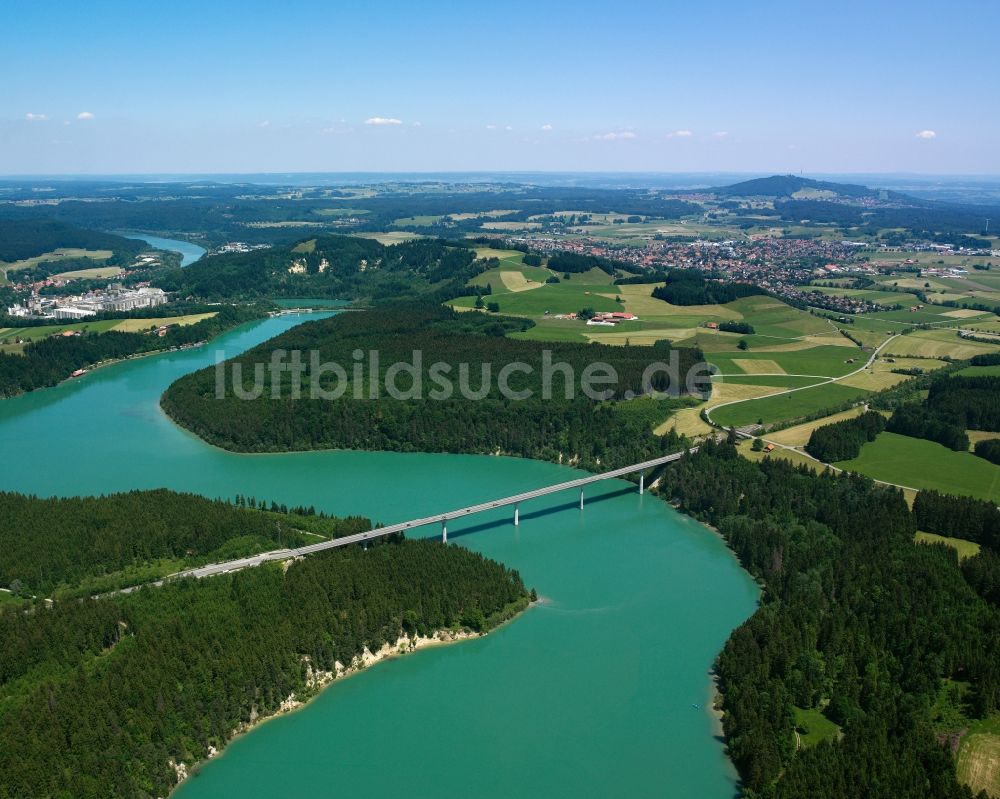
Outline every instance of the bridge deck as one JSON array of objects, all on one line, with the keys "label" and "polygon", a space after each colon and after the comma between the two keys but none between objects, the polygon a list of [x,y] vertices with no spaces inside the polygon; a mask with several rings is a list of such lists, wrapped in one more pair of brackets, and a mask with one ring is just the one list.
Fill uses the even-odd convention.
[{"label": "bridge deck", "polygon": [[[510,496],[449,511],[386,526],[297,548],[283,549],[222,563],[213,564],[180,572],[170,578],[194,576],[201,577],[238,570],[271,561],[282,560],[306,555],[333,548],[355,544],[420,527],[432,524],[442,524],[488,510],[515,505],[551,494],[583,487],[601,481],[613,479],[654,468],[680,459],[686,453],[682,451],[599,474],[587,476]],[[686,452],[697,452],[696,446]]]}]

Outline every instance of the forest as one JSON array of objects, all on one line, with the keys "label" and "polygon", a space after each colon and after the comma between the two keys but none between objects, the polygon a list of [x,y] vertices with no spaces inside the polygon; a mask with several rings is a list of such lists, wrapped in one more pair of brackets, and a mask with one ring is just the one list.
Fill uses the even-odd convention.
[{"label": "forest", "polygon": [[234,298],[317,297],[360,300],[376,300],[418,298],[441,302],[472,292],[464,286],[467,281],[486,268],[485,262],[475,260],[475,251],[463,243],[426,239],[385,246],[372,239],[350,236],[323,236],[288,247],[278,247],[246,253],[224,254],[206,257],[187,267],[167,274],[157,282],[164,290],[205,299]]},{"label": "forest", "polygon": [[1000,553],[1000,510],[992,503],[974,498],[944,494],[930,489],[918,492],[913,505],[913,514],[918,528],[924,531],[973,541]]},{"label": "forest", "polygon": [[733,282],[721,282],[713,280],[706,280],[702,273],[695,270],[678,270],[669,271],[666,285],[653,289],[652,296],[674,305],[684,306],[714,304],[724,304],[743,297],[766,294],[765,290],[752,284]]},{"label": "forest", "polygon": [[12,262],[30,258],[62,248],[75,248],[93,250],[111,250],[113,254],[107,263],[113,265],[123,265],[129,263],[134,256],[150,247],[145,242],[103,232],[85,229],[51,219],[39,218],[35,219],[24,219],[0,220],[0,261]]},{"label": "forest", "polygon": [[[818,473],[774,458],[756,464],[740,457],[732,443],[710,443],[666,469],[660,491],[683,510],[718,528],[746,568],[764,584],[759,610],[731,635],[716,663],[728,747],[749,799],[838,799],[861,796],[889,799],[960,799],[972,793],[957,782],[952,754],[938,742],[930,711],[946,678],[959,676],[970,684],[967,714],[978,719],[996,710],[1000,701],[1000,610],[983,600],[966,579],[952,548],[913,544],[916,523],[900,491],[855,474]],[[841,729],[837,735],[810,748],[797,749],[794,708],[818,710]]]},{"label": "forest", "polygon": [[0,491],[0,550],[5,554],[0,563],[0,585],[12,587],[17,596],[48,595],[73,586],[87,578],[100,577],[103,591],[142,581],[127,579],[132,574],[142,574],[138,568],[166,559],[175,571],[208,562],[230,559],[273,549],[316,542],[321,537],[338,537],[372,529],[370,520],[362,518],[333,519],[317,515],[313,509],[272,508],[240,498],[236,504],[160,489],[97,497],[41,498]]},{"label": "forest", "polygon": [[[969,447],[968,429],[1000,432],[1000,377],[987,375],[977,376],[963,376],[946,373],[932,376],[925,381],[928,389],[926,398],[897,404],[886,428],[890,432],[934,441],[956,451],[967,451]],[[986,458],[995,445],[989,445],[976,452]],[[974,358],[974,365],[988,365],[989,358],[978,362]]]},{"label": "forest", "polygon": [[[336,448],[516,455],[603,469],[632,463],[679,448],[676,436],[657,436],[651,431],[684,400],[646,396],[626,400],[626,393],[643,394],[643,373],[651,363],[678,361],[679,393],[691,393],[683,381],[688,370],[702,359],[695,349],[523,341],[506,336],[502,317],[456,312],[439,306],[402,304],[305,323],[226,363],[225,397],[216,397],[216,368],[208,368],[179,379],[164,393],[160,404],[173,419],[211,443],[233,450],[248,452]],[[301,351],[304,368],[294,379],[289,370],[260,397],[239,399],[231,376],[238,365],[243,396],[251,395],[250,377],[278,352]],[[615,370],[618,381],[598,388],[609,393],[604,401],[584,396],[579,381],[593,363],[605,363]],[[530,398],[518,399],[500,389],[500,369],[520,362],[531,372],[516,371],[507,383],[514,393],[533,392]],[[392,379],[399,392],[396,398],[387,393],[388,373],[398,363],[412,364],[415,373]],[[310,374],[313,351],[318,364],[337,364],[344,371]],[[662,371],[650,379],[653,390],[668,391],[672,383]],[[545,364],[566,364],[572,379],[560,368],[546,369]],[[451,393],[441,387],[443,379],[453,387]],[[552,373],[547,393],[543,377]],[[372,352],[379,356],[372,370]],[[518,328],[522,320],[507,320]],[[358,380],[354,368],[364,368]]]},{"label": "forest", "polygon": [[0,397],[8,397],[36,389],[55,385],[68,377],[77,369],[87,368],[104,361],[124,358],[130,356],[166,350],[207,340],[239,324],[264,316],[262,309],[248,306],[216,306],[214,316],[186,326],[172,325],[163,337],[140,332],[121,332],[85,333],[79,336],[43,338],[26,344],[21,353],[0,352]]},{"label": "forest", "polygon": [[405,635],[427,635],[446,628],[485,632],[527,607],[529,597],[518,573],[469,550],[432,541],[399,539],[362,547],[338,548],[287,564],[274,564],[201,580],[189,579],[112,597],[65,601],[27,613],[8,607],[0,616],[0,798],[5,799],[103,799],[166,796],[179,779],[171,763],[196,764],[208,755],[210,746],[220,750],[240,728],[277,711],[286,698],[306,699],[317,690],[314,675],[348,665],[368,647],[372,651]]},{"label": "forest", "polygon": [[831,463],[842,460],[847,460],[857,457],[864,443],[874,441],[877,435],[885,429],[886,421],[883,415],[875,411],[868,411],[856,417],[820,427],[813,431],[805,448],[807,452],[815,458],[826,463]]},{"label": "forest", "polygon": [[977,456],[996,464],[1000,465],[1000,439],[986,439],[977,442],[974,448],[974,452]]}]

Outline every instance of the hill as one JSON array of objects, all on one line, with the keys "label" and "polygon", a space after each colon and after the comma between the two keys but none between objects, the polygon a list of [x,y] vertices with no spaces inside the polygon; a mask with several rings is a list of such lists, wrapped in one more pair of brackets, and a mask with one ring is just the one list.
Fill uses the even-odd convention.
[{"label": "hill", "polygon": [[770,177],[753,179],[730,185],[713,189],[717,195],[731,197],[745,197],[758,196],[783,198],[795,196],[799,192],[817,193],[815,192],[831,193],[839,197],[858,198],[877,197],[879,193],[865,186],[816,180],[790,175],[775,175]]},{"label": "hill", "polygon": [[42,255],[59,249],[72,248],[98,251],[109,250],[113,253],[107,262],[115,265],[126,262],[134,255],[149,247],[143,242],[104,232],[85,229],[51,219],[20,219],[16,220],[0,220],[0,261],[10,263]]},{"label": "hill", "polygon": [[432,239],[421,239],[388,245],[367,238],[333,235],[302,240],[296,244],[243,253],[214,255],[164,277],[160,286],[181,295],[215,299],[235,297],[333,297],[341,299],[368,299],[429,297],[441,301],[467,293],[465,283],[485,268],[485,262],[476,262],[475,251],[463,243]]},{"label": "hill", "polygon": [[[676,408],[677,400],[641,397],[646,379],[658,390],[668,390],[667,378],[660,372],[647,378],[644,373],[652,359],[665,362],[676,356],[680,381],[703,357],[698,350],[574,343],[548,343],[511,339],[504,332],[530,324],[522,320],[477,313],[460,314],[439,306],[410,303],[307,322],[227,362],[222,371],[235,377],[216,390],[216,370],[209,368],[184,376],[169,387],[161,399],[162,408],[178,423],[216,445],[235,451],[250,452],[343,448],[351,449],[515,455],[603,468],[633,463],[677,448],[677,441],[651,432]],[[286,374],[265,393],[237,385],[279,354],[298,352],[310,363],[309,376]],[[582,387],[587,368],[598,363],[607,365],[614,375],[595,392]],[[354,354],[366,351],[370,354],[363,365]],[[566,364],[566,370],[546,369],[546,364]],[[519,366],[507,384],[510,364]],[[399,365],[407,366],[398,384]]]}]

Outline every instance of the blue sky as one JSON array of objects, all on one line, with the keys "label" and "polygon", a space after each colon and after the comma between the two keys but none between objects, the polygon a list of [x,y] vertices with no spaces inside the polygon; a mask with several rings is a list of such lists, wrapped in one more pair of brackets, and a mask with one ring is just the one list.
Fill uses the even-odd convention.
[{"label": "blue sky", "polygon": [[311,171],[535,170],[1000,173],[1000,65],[987,42],[1000,25],[1000,4],[989,0],[882,2],[733,2],[503,2],[258,2],[52,2],[48,0],[5,0],[0,7],[0,174]]}]

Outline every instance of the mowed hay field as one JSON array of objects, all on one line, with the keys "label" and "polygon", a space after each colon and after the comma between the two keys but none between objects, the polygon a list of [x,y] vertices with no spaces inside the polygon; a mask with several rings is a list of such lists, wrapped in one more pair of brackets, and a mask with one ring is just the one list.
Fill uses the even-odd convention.
[{"label": "mowed hay field", "polygon": [[949,357],[957,359],[967,359],[979,354],[1000,352],[1000,345],[971,341],[961,338],[956,330],[946,329],[935,329],[931,330],[919,330],[911,334],[898,337],[887,345],[882,354],[891,355],[937,358]]},{"label": "mowed hay field", "polygon": [[807,375],[819,377],[840,377],[860,368],[868,358],[867,354],[858,349],[848,349],[838,346],[820,346],[805,350],[783,351],[768,350],[725,353],[719,352],[706,353],[706,359],[716,365],[724,375],[738,375],[752,373],[753,368],[744,368],[743,363],[747,361],[769,361],[775,363],[785,373],[792,375]]},{"label": "mowed hay field", "polygon": [[856,417],[865,411],[863,405],[845,411],[768,434],[767,439],[779,444],[798,447],[804,446],[809,440],[813,431],[817,428]]},{"label": "mowed hay field", "polygon": [[847,402],[857,401],[868,395],[867,391],[834,383],[828,383],[775,396],[770,396],[720,408],[710,413],[713,421],[726,427],[733,426],[738,427],[762,421],[765,425],[790,421],[834,408]]},{"label": "mowed hay field", "polygon": [[14,271],[32,267],[41,263],[72,259],[86,258],[94,260],[106,260],[114,255],[111,250],[90,250],[79,248],[59,248],[53,251],[29,258],[11,262],[0,261],[0,269],[7,271]]},{"label": "mowed hay field", "polygon": [[128,319],[120,321],[111,329],[120,332],[141,332],[157,328],[163,325],[170,325],[187,326],[215,316],[216,312],[199,313],[180,316],[145,319]]},{"label": "mowed hay field", "polygon": [[53,276],[54,279],[62,279],[66,280],[81,279],[102,279],[114,277],[120,274],[123,270],[119,267],[95,267],[95,268],[75,270],[64,272]]},{"label": "mowed hay field", "polygon": [[957,776],[959,781],[969,786],[974,792],[985,791],[993,797],[1000,797],[1000,720],[995,716],[980,722],[975,722],[962,740],[957,763]]},{"label": "mowed hay field", "polygon": [[872,442],[864,444],[857,458],[835,464],[840,468],[861,473],[880,480],[919,489],[934,489],[946,493],[969,496],[1000,503],[1000,467],[968,452],[955,452],[935,442],[884,432]]},{"label": "mowed hay field", "polygon": [[956,550],[960,560],[975,556],[980,552],[980,544],[962,539],[919,531],[915,534],[915,542],[923,544],[944,544]]}]

